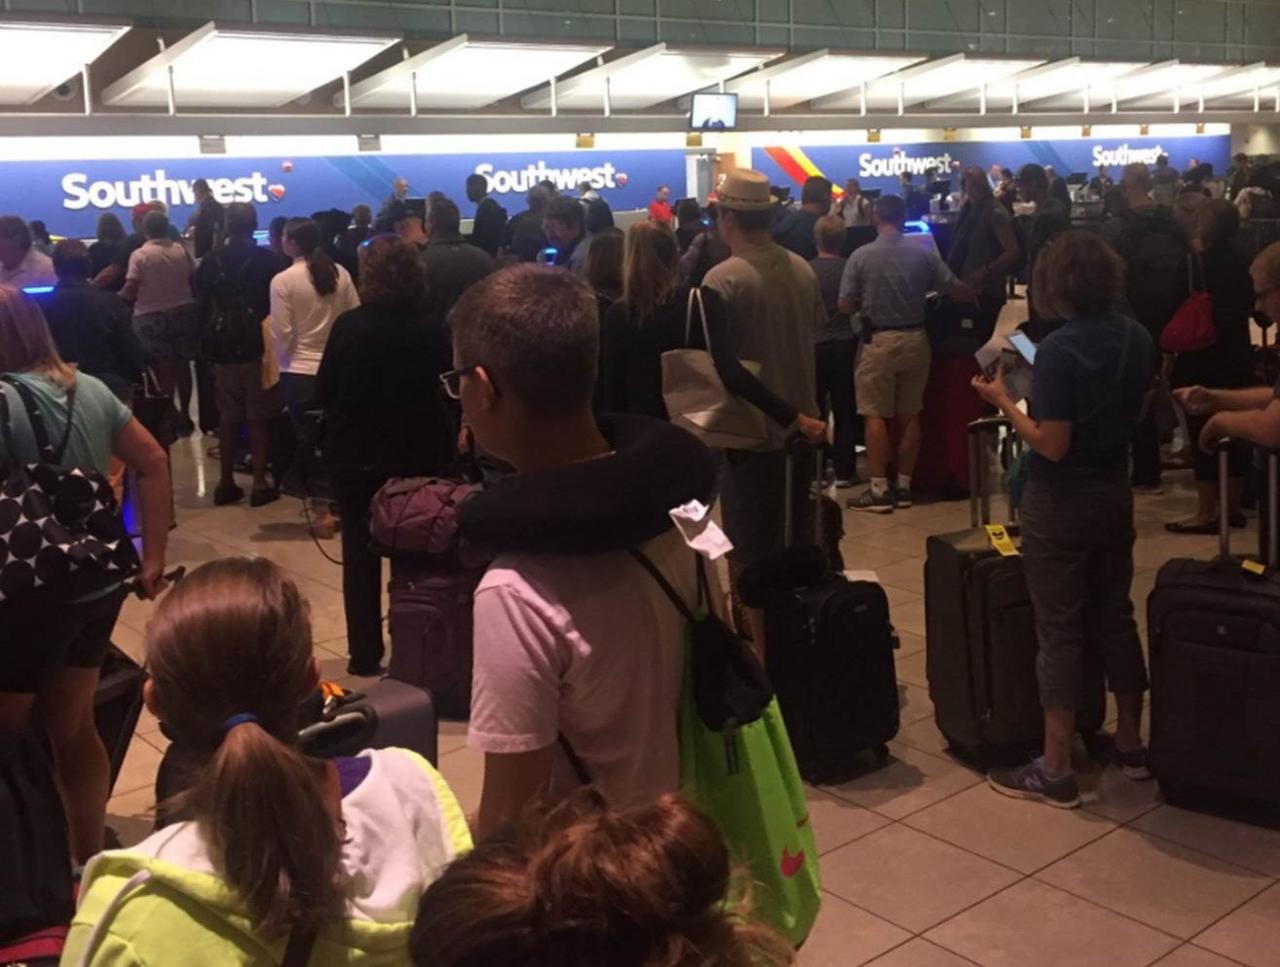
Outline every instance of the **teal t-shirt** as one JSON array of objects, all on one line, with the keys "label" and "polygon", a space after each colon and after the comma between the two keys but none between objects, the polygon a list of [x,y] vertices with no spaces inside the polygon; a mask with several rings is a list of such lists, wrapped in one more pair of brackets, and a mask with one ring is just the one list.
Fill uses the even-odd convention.
[{"label": "teal t-shirt", "polygon": [[[80,372],[77,376],[71,433],[61,466],[65,469],[77,468],[93,469],[106,476],[115,437],[131,419],[130,411],[101,380]],[[56,448],[67,426],[67,393],[61,386],[43,375],[28,373],[8,374],[29,388],[34,396],[52,445]],[[12,455],[21,463],[39,462],[38,450],[25,408],[15,388],[0,381],[0,389],[5,395],[16,454],[8,454],[4,439],[0,436],[0,464],[6,463]]]}]

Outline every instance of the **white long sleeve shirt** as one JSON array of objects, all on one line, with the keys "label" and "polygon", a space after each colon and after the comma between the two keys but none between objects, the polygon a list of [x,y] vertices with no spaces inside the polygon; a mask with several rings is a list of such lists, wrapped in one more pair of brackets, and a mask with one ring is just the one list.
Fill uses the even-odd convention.
[{"label": "white long sleeve shirt", "polygon": [[359,306],[360,300],[347,270],[340,265],[336,266],[338,277],[335,291],[325,296],[319,294],[312,283],[306,262],[299,257],[292,266],[274,277],[270,289],[271,324],[270,329],[273,347],[281,372],[308,375],[316,375],[334,320],[342,313]]}]

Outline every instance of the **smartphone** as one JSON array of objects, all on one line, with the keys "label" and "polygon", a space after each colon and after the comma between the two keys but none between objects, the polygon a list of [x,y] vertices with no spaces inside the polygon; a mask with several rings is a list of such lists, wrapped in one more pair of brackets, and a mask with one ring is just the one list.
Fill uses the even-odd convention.
[{"label": "smartphone", "polygon": [[549,246],[539,251],[536,257],[537,264],[554,264],[558,255],[558,248]]},{"label": "smartphone", "polygon": [[1034,366],[1036,355],[1036,345],[1024,332],[1016,331],[1007,336],[1010,344],[1028,364]]}]

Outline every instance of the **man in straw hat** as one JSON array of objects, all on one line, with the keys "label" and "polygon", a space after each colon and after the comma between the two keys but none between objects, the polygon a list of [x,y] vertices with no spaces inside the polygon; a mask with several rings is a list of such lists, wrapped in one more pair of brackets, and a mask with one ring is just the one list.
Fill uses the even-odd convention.
[{"label": "man in straw hat", "polygon": [[[825,426],[816,416],[814,336],[828,319],[814,272],[805,261],[770,239],[774,203],[766,175],[750,169],[729,171],[718,191],[720,237],[731,247],[732,256],[706,273],[704,285],[716,291],[727,304],[737,357],[760,363],[760,381],[799,412],[795,427],[816,443],[825,438]],[[792,507],[784,507],[786,443],[791,431],[768,423],[767,440],[756,450],[727,450],[721,492],[724,527],[735,547],[730,556],[733,573],[783,546],[784,518],[791,515],[799,535],[813,518],[809,495],[814,467],[806,460],[796,462]],[[747,609],[748,627],[760,653],[765,648],[763,615],[757,610]]]}]

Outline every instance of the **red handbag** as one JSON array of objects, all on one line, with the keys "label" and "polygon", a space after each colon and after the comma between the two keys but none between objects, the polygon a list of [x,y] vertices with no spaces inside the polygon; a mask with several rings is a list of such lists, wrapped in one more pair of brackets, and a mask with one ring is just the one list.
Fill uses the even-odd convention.
[{"label": "red handbag", "polygon": [[[1161,350],[1167,353],[1176,354],[1198,351],[1214,345],[1217,339],[1212,298],[1206,290],[1194,288],[1194,282],[1192,291],[1163,329],[1159,341]],[[1194,280],[1194,263],[1189,268],[1189,277]]]}]

